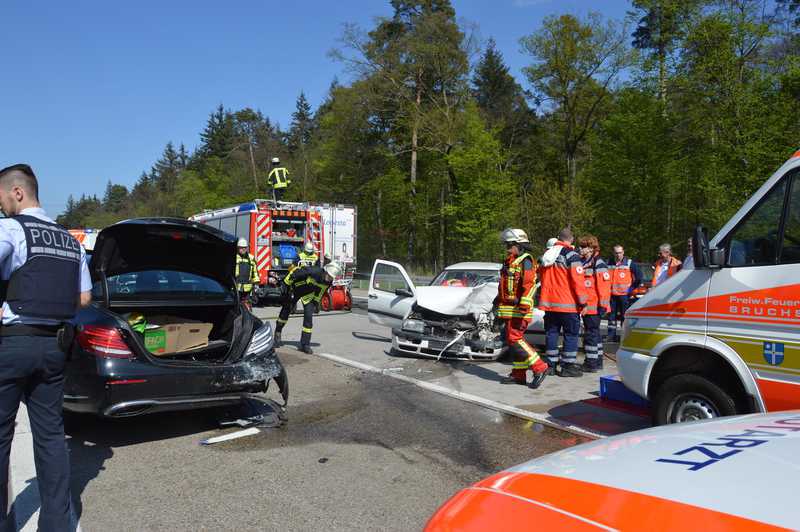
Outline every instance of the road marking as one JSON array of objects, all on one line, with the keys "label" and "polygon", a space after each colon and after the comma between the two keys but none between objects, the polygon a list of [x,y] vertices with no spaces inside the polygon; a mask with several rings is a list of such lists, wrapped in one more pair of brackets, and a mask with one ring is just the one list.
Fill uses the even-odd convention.
[{"label": "road marking", "polygon": [[[40,505],[40,498],[33,454],[33,442],[27,410],[25,404],[21,403],[18,411],[11,451],[9,473],[9,501],[12,505],[12,513],[9,517],[16,521],[16,530],[36,532]],[[81,532],[80,521],[75,516],[73,507],[71,510],[71,520],[73,524],[72,531]]]},{"label": "road marking", "polygon": [[505,404],[471,394],[450,389],[437,384],[413,378],[390,371],[335,355],[326,353],[314,353],[316,355],[329,360],[362,370],[387,376],[446,396],[488,408],[529,420],[577,435],[594,439],[604,438],[608,434],[587,430],[554,418]]}]

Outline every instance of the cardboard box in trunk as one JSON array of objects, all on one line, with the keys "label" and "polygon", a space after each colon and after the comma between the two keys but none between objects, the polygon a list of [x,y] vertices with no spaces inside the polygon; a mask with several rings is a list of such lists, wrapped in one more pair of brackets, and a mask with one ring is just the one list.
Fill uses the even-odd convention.
[{"label": "cardboard box in trunk", "polygon": [[144,334],[144,342],[147,350],[156,356],[177,353],[206,346],[209,341],[209,336],[214,324],[198,322],[175,321],[181,318],[174,318],[162,316],[148,317],[148,324]]}]

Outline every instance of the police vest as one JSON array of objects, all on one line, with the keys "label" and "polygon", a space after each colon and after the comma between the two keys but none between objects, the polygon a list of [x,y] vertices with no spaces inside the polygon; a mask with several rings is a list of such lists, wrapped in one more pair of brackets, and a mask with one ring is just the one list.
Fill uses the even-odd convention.
[{"label": "police vest", "polygon": [[75,316],[79,302],[81,255],[81,248],[78,242],[68,231],[57,224],[26,215],[19,215],[12,218],[22,226],[25,234],[27,250],[27,258],[25,263],[11,274],[10,279],[2,281],[0,285],[0,294],[15,314],[26,317],[59,320],[70,320]]},{"label": "police vest", "polygon": [[633,282],[633,277],[631,269],[632,260],[626,257],[621,264],[611,263],[609,267],[611,270],[612,275],[611,294],[615,296],[621,296],[628,295]]}]

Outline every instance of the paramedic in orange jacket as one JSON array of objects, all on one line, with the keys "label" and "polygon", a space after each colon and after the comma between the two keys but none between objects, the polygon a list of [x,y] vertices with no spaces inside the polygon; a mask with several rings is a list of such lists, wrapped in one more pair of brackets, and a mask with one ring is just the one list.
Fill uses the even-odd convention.
[{"label": "paramedic in orange jacket", "polygon": [[498,317],[505,321],[507,343],[512,355],[513,364],[511,374],[502,382],[526,385],[527,371],[531,369],[533,376],[530,387],[535,389],[539,387],[547,375],[548,365],[542,361],[535,349],[525,341],[524,334],[533,315],[533,296],[536,279],[536,264],[530,253],[529,240],[525,232],[520,229],[509,228],[502,232],[502,238],[506,245],[507,254],[501,273],[496,302]]},{"label": "paramedic in orange jacket", "polygon": [[565,228],[558,234],[558,242],[543,255],[540,268],[541,276],[541,289],[539,303],[539,308],[545,312],[546,354],[551,373],[555,373],[555,367],[559,359],[559,338],[562,331],[564,335],[563,349],[560,356],[560,377],[582,377],[582,369],[577,363],[577,353],[580,330],[580,315],[587,303],[588,298],[584,283],[584,270],[579,256],[572,246],[574,237],[570,228]]},{"label": "paramedic in orange jacket", "polygon": [[654,265],[654,275],[652,281],[652,288],[662,283],[679,271],[682,265],[681,261],[671,255],[671,244],[666,243],[659,246],[659,258]]},{"label": "paramedic in orange jacket", "polygon": [[588,300],[582,317],[584,328],[584,348],[585,358],[582,368],[584,372],[595,373],[603,368],[603,345],[600,330],[601,317],[608,311],[610,306],[611,284],[611,276],[608,266],[600,256],[600,246],[597,238],[592,235],[586,235],[579,238],[578,247],[582,261],[585,279],[584,284],[587,292]]}]

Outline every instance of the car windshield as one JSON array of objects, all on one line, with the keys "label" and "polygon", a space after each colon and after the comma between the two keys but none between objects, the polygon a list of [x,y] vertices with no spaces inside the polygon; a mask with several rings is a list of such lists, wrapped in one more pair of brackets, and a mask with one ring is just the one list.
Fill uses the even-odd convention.
[{"label": "car windshield", "polygon": [[499,278],[500,274],[499,270],[475,270],[453,269],[446,269],[436,276],[430,284],[432,286],[451,286],[472,287],[491,282],[499,282]]},{"label": "car windshield", "polygon": [[[117,300],[129,298],[133,299],[145,296],[154,296],[159,297],[168,296],[208,298],[216,298],[223,299],[229,295],[228,291],[220,284],[214,280],[191,273],[167,270],[148,270],[146,271],[127,273],[109,277],[108,282],[109,296]],[[94,283],[93,292],[96,297],[101,297],[100,283]]]}]

